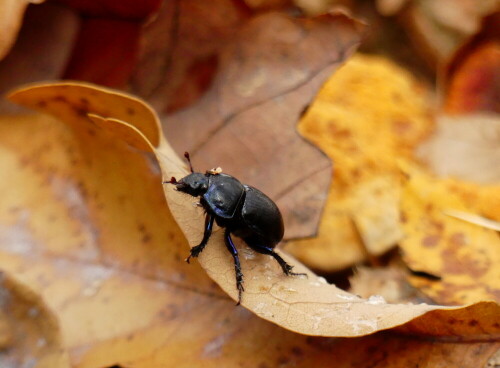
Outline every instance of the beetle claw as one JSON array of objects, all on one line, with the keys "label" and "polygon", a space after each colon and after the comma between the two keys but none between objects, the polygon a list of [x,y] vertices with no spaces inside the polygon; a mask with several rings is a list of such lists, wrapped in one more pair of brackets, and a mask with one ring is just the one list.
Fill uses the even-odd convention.
[{"label": "beetle claw", "polygon": [[241,280],[237,282],[238,296],[238,300],[236,304],[236,306],[239,306],[241,303],[242,297],[243,291],[244,293],[244,288],[242,283],[243,281]]}]

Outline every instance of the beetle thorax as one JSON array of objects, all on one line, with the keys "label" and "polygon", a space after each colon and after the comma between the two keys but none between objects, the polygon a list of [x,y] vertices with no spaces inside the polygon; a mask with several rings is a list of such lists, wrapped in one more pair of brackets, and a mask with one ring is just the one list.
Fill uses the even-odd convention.
[{"label": "beetle thorax", "polygon": [[203,195],[207,191],[209,184],[209,180],[207,176],[201,173],[194,173],[190,174],[183,178],[176,184],[177,190],[196,197]]}]

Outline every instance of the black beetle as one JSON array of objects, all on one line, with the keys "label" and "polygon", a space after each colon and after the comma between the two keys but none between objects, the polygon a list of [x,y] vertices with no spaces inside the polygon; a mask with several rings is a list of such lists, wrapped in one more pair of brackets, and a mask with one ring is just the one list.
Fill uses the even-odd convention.
[{"label": "black beetle", "polygon": [[243,278],[238,253],[230,235],[233,234],[241,238],[255,251],[264,254],[271,255],[279,264],[286,275],[301,276],[307,274],[291,272],[294,267],[290,265],[274,251],[275,246],[282,240],[284,233],[284,226],[282,216],[276,204],[267,196],[256,188],[243,184],[232,176],[222,173],[220,168],[207,171],[206,173],[194,172],[188,152],[184,154],[188,162],[192,173],[178,181],[173,177],[168,181],[163,182],[176,185],[177,190],[188,194],[194,197],[200,197],[200,204],[206,211],[204,236],[200,244],[192,248],[190,254],[185,261],[189,262],[191,257],[198,257],[205,247],[211,235],[214,221],[221,227],[225,229],[224,237],[226,246],[234,259],[236,278],[236,284],[238,291],[238,305],[240,304],[243,290]]}]

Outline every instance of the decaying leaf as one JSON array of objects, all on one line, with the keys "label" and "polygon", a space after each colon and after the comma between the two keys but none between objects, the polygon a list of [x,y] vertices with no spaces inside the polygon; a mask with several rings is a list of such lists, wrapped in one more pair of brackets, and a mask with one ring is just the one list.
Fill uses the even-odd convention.
[{"label": "decaying leaf", "polygon": [[408,167],[409,180],[402,199],[403,223],[406,235],[400,244],[404,252],[403,258],[412,270],[438,276],[439,280],[418,276],[411,277],[410,282],[438,303],[451,304],[471,303],[481,300],[498,300],[500,293],[500,270],[497,266],[500,262],[500,240],[498,232],[446,215],[446,211],[455,210],[477,214],[498,221],[500,217],[500,184],[485,186],[448,179],[438,179],[415,168]]},{"label": "decaying leaf", "polygon": [[409,74],[382,58],[356,55],[347,62],[345,66],[331,77],[299,125],[299,131],[324,151],[336,163],[329,194],[321,220],[318,237],[288,242],[285,248],[313,268],[329,271],[342,269],[366,258],[366,251],[374,255],[379,255],[394,246],[403,237],[399,221],[399,204],[401,181],[398,159],[411,158],[413,149],[429,132],[433,124],[425,104],[425,91]]},{"label": "decaying leaf", "polygon": [[[116,228],[141,230],[136,221],[139,215],[148,232],[161,231],[162,227],[149,227],[157,218],[151,216],[150,201],[138,201],[138,192],[146,196],[159,192],[159,180],[151,174],[145,175],[144,158],[135,148],[126,148],[109,135],[113,128],[104,131],[95,129],[86,113],[112,119],[112,126],[119,123],[133,132],[143,131],[143,137],[155,136],[151,132],[157,124],[157,118],[147,106],[141,108],[147,118],[135,119],[137,108],[127,109],[129,104],[136,105],[138,100],[113,91],[75,83],[63,83],[33,86],[14,92],[10,98],[18,103],[58,116],[74,129],[73,139],[80,144],[82,139],[88,139],[84,153],[92,146],[103,155],[102,144],[107,144],[106,155],[98,156],[100,160],[86,158],[82,163],[93,165],[79,174],[95,179],[84,184],[88,198],[94,198],[100,205],[95,214],[87,213],[86,218],[99,219],[108,228],[99,228],[99,236],[93,239],[95,250],[88,259],[70,258],[56,267],[58,260],[47,253],[48,261],[36,267],[29,259],[11,255],[17,261],[9,263],[11,271],[24,272],[33,283],[41,283],[34,275],[33,267],[51,275],[46,289],[57,288],[56,284],[70,282],[75,290],[70,302],[61,299],[68,298],[67,294],[57,301],[51,300],[53,308],[67,316],[91,308],[124,308],[129,313],[134,313],[140,304],[143,328],[155,323],[156,329],[146,329],[141,332],[149,336],[159,334],[167,338],[177,323],[182,323],[184,333],[204,327],[223,320],[230,308],[224,300],[206,297],[214,292],[209,282],[198,283],[200,274],[194,271],[183,274],[187,269],[178,255],[183,241],[162,241],[165,253],[156,254],[164,263],[164,279],[155,278],[147,282],[146,288],[140,276],[153,273],[137,270],[140,274],[122,273],[146,261],[139,258],[141,253],[141,238],[133,241],[130,233],[114,234]],[[388,304],[381,300],[365,300],[343,291],[319,278],[290,257],[283,255],[300,272],[308,272],[309,279],[283,276],[276,263],[268,257],[252,253],[242,245],[238,244],[242,257],[242,268],[245,273],[245,292],[242,304],[260,317],[293,331],[309,335],[332,336],[360,336],[397,326],[405,332],[415,331],[422,334],[442,336],[453,334],[467,337],[498,332],[500,326],[492,322],[500,309],[495,302],[482,302],[466,307],[444,307],[425,305]],[[213,280],[235,300],[236,296],[232,259],[223,245],[222,231],[216,230],[206,249],[199,257],[199,262]],[[202,212],[189,196],[182,196],[169,185],[165,185],[164,189],[172,214],[192,246],[199,241],[202,231]],[[122,323],[110,329],[109,321],[104,327],[94,322],[89,325],[88,333],[69,343],[75,349],[89,343],[90,337],[98,330],[106,344],[94,346],[93,354],[104,349],[108,353],[116,330],[134,337],[132,326],[138,321],[125,319],[129,323]],[[188,172],[166,141],[160,138],[158,144],[148,143],[155,151],[164,178],[181,177]],[[79,291],[83,281],[77,269],[70,267],[74,263],[84,261],[92,268],[96,265],[111,268],[110,272],[97,273],[97,286],[88,285],[92,298],[88,299]],[[131,216],[104,217],[103,209],[117,213],[123,209],[123,196],[114,192],[121,188],[120,192],[134,193],[134,204],[130,203]],[[116,176],[118,161],[127,167],[126,175],[130,178],[133,166],[136,178],[130,181]],[[107,178],[120,181],[120,185],[104,186],[102,180]],[[157,200],[157,211],[169,216],[161,201]],[[249,318],[246,313],[232,311],[234,318]],[[153,258],[149,255],[150,267],[159,270]],[[79,252],[71,247],[66,247],[59,252]],[[119,340],[118,348],[123,349],[129,342]],[[113,172],[104,166],[113,159]],[[115,204],[103,200],[108,197],[117,199]],[[183,342],[182,335],[176,334],[176,341]],[[169,231],[177,234],[175,226],[171,225]],[[450,325],[446,322],[451,319],[460,322]],[[148,299],[149,293],[155,293],[158,297]],[[181,319],[182,313],[189,313],[189,318]],[[117,118],[130,117],[129,123]],[[132,183],[145,180],[149,185]],[[129,249],[123,255],[117,249]],[[101,189],[92,188],[99,181]],[[116,236],[126,237],[117,242]],[[120,151],[119,157],[112,148]],[[128,226],[122,221],[131,221]]]},{"label": "decaying leaf", "polygon": [[500,183],[500,118],[493,114],[471,114],[459,116],[441,116],[437,118],[437,130],[430,139],[418,147],[417,156],[424,161],[435,174],[442,177],[450,176],[455,178],[478,183],[491,184]]},{"label": "decaying leaf", "polygon": [[260,188],[274,199],[283,212],[286,230],[285,237],[311,236],[315,233],[331,175],[331,161],[316,148],[307,143],[294,129],[299,117],[322,83],[353,51],[360,41],[362,25],[341,13],[329,14],[310,19],[295,19],[279,13],[269,13],[253,18],[243,27],[230,45],[225,48],[220,58],[219,72],[211,88],[196,105],[165,117],[163,123],[167,137],[177,152],[190,151],[195,167],[202,171],[218,166],[246,183]]},{"label": "decaying leaf", "polygon": [[4,272],[0,272],[0,367],[64,368],[70,368],[67,353],[63,348],[57,319],[38,295],[30,289]]}]

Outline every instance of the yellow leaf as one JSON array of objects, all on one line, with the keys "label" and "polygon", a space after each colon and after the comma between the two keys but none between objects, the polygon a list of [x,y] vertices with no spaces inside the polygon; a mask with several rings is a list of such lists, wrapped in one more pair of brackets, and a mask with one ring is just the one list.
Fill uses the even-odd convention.
[{"label": "yellow leaf", "polygon": [[423,272],[440,277],[440,280],[434,280],[423,277],[415,276],[410,278],[411,282],[438,303],[451,304],[473,303],[482,300],[497,300],[500,290],[500,268],[495,265],[500,264],[500,240],[497,232],[447,215],[448,210],[475,213],[499,221],[500,213],[500,185],[479,185],[451,179],[438,179],[415,167],[409,166],[405,168],[409,176],[402,200],[403,224],[406,235],[400,245],[403,250],[403,258],[412,270]]},{"label": "yellow leaf", "polygon": [[[412,157],[412,150],[429,132],[433,125],[425,104],[425,92],[410,75],[392,63],[380,57],[355,55],[325,85],[299,125],[301,134],[323,150],[334,161],[334,170],[329,194],[322,216],[318,234],[315,238],[292,241],[287,244],[285,249],[313,268],[328,271],[340,270],[365,259],[366,251],[373,255],[379,255],[396,245],[403,235],[399,222],[399,207],[401,176],[398,164],[399,159]],[[362,243],[352,222],[356,224],[361,236]]]}]

